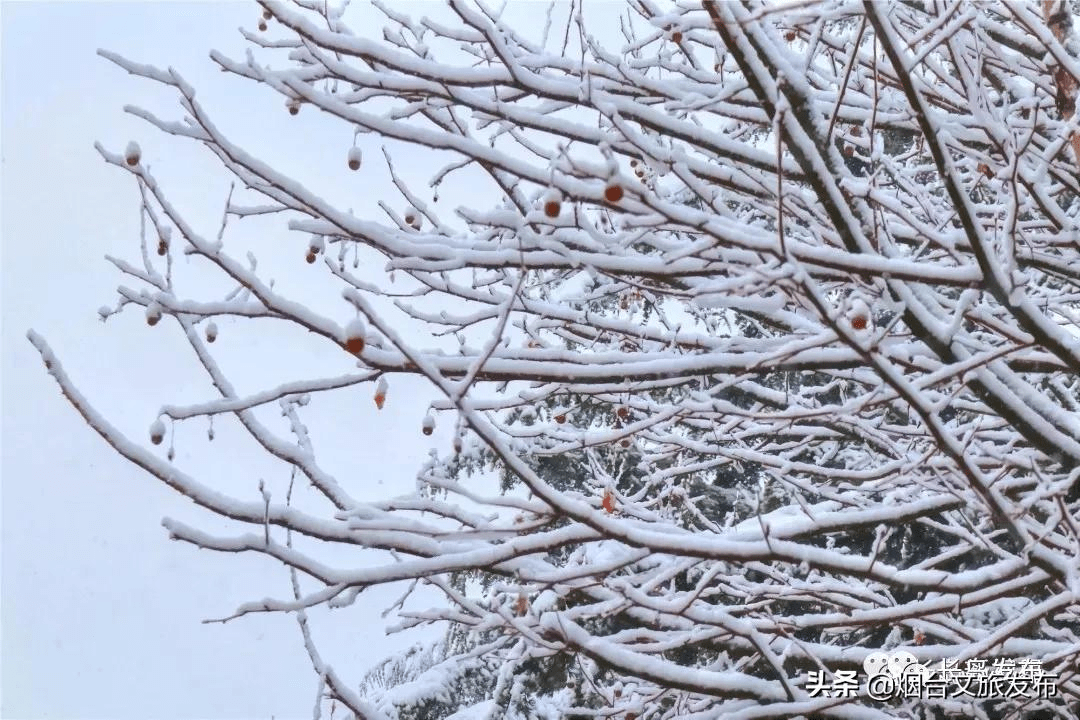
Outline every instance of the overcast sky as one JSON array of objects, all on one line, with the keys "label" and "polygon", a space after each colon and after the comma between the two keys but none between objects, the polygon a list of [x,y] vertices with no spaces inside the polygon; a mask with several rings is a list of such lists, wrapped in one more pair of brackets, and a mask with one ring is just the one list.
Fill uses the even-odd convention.
[{"label": "overcast sky", "polygon": [[[2,679],[0,717],[10,718],[310,718],[317,686],[292,617],[259,615],[217,625],[200,621],[230,614],[243,601],[290,595],[286,571],[257,557],[217,555],[168,540],[160,519],[167,516],[216,531],[224,526],[124,460],[87,427],[63,398],[24,334],[32,327],[48,340],[67,372],[102,413],[138,443],[161,405],[209,400],[214,396],[172,327],[147,328],[137,307],[100,323],[96,308],[115,305],[117,285],[138,286],[103,259],[106,254],[138,261],[139,197],[131,175],[106,164],[92,147],[95,141],[118,153],[131,138],[140,141],[145,161],[204,233],[216,232],[229,183],[211,153],[190,142],[167,137],[122,110],[130,102],[179,120],[175,94],[146,80],[130,76],[95,54],[100,46],[140,62],[177,68],[228,133],[287,171],[295,170],[333,201],[371,213],[381,181],[376,175],[343,177],[351,133],[340,126],[324,131],[316,117],[289,118],[279,96],[223,74],[207,57],[211,48],[242,59],[244,46],[237,27],[253,28],[259,13],[254,3],[26,3],[3,3],[2,126],[2,343]],[[428,450],[448,443],[447,427],[430,439],[419,438],[419,423],[433,394],[418,384],[398,383],[378,419],[368,393],[348,408],[323,408],[324,419],[352,413],[347,436],[338,422],[325,422],[329,445],[343,450],[329,459],[370,485],[372,499],[409,489]],[[314,614],[316,635],[331,662],[350,678],[390,653],[434,634],[387,634],[381,612],[402,590],[391,586],[364,595],[356,609]],[[205,420],[177,429],[177,462],[203,480],[250,500],[260,478],[279,491],[288,473],[246,445],[231,445],[227,423],[209,447]],[[279,352],[283,339],[222,322],[221,353],[263,360],[241,369],[240,390],[254,390],[305,356]],[[288,255],[302,268],[302,241],[285,233],[283,220],[234,231],[251,243],[291,243]],[[302,287],[292,267],[280,270],[278,287]],[[401,170],[412,173],[409,153],[401,154]],[[194,270],[178,258],[177,273]],[[350,563],[376,562],[378,558],[354,557]],[[378,147],[365,147],[365,158],[376,156]]]}]

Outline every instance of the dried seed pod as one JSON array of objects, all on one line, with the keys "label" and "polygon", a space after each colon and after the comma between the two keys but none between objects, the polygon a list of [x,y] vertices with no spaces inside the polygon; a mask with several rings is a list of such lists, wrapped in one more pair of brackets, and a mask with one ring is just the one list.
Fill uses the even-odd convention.
[{"label": "dried seed pod", "polygon": [[359,170],[362,163],[362,153],[359,147],[353,146],[348,150],[347,163],[349,168],[354,171]]},{"label": "dried seed pod", "polygon": [[349,353],[358,355],[363,351],[366,341],[366,325],[361,317],[357,316],[345,327],[345,347]]},{"label": "dried seed pod", "polygon": [[151,424],[149,432],[151,441],[153,444],[158,445],[163,441],[165,432],[164,424],[159,417]]},{"label": "dried seed pod", "polygon": [[125,162],[130,166],[134,166],[138,165],[141,159],[141,150],[139,145],[134,141],[130,141],[126,147],[125,152]]},{"label": "dried seed pod", "polygon": [[428,413],[423,420],[422,425],[422,431],[425,436],[431,436],[435,428],[435,421],[432,415]]},{"label": "dried seed pod", "polygon": [[216,323],[213,321],[211,321],[206,325],[205,336],[208,343],[212,343],[216,341],[218,333],[218,329]]}]

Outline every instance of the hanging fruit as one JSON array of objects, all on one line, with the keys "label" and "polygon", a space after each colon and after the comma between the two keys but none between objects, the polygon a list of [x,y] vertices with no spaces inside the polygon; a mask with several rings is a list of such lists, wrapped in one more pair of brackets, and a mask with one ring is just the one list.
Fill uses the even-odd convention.
[{"label": "hanging fruit", "polygon": [[366,339],[366,326],[362,318],[358,315],[345,327],[345,347],[347,351],[355,355],[359,354],[364,350]]},{"label": "hanging fruit", "polygon": [[299,100],[294,99],[290,99],[286,102],[286,106],[290,114],[294,116],[297,115],[300,109],[300,104]]},{"label": "hanging fruit", "polygon": [[362,153],[359,147],[354,146],[349,149],[347,160],[348,166],[351,170],[355,171],[360,169],[362,161]]},{"label": "hanging fruit", "polygon": [[851,304],[849,315],[848,314],[850,325],[855,331],[862,331],[867,329],[871,325],[870,313],[870,309],[866,302],[860,298],[856,298]]},{"label": "hanging fruit", "polygon": [[126,147],[125,152],[125,162],[130,166],[135,166],[139,164],[141,157],[141,150],[138,144],[134,141],[130,141]]},{"label": "hanging fruit", "polygon": [[425,436],[431,436],[435,427],[435,421],[432,415],[428,413],[423,420],[422,427],[422,431]]},{"label": "hanging fruit", "polygon": [[557,189],[553,188],[547,191],[544,196],[544,201],[543,208],[546,216],[553,219],[558,217],[561,212],[562,195]]},{"label": "hanging fruit", "polygon": [[623,197],[624,193],[621,185],[614,181],[613,181],[605,187],[604,195],[605,199],[612,203],[619,202]]},{"label": "hanging fruit", "polygon": [[150,439],[154,445],[159,445],[163,440],[165,432],[165,428],[163,423],[159,417],[150,425]]},{"label": "hanging fruit", "polygon": [[374,401],[378,409],[382,409],[385,403],[388,388],[388,384],[385,377],[380,377],[375,390]]},{"label": "hanging fruit", "polygon": [[153,300],[146,308],[146,320],[148,325],[153,326],[159,322],[162,316],[162,308],[160,304]]},{"label": "hanging fruit", "polygon": [[214,321],[211,321],[206,325],[205,336],[208,343],[213,343],[217,338],[218,333],[218,329]]},{"label": "hanging fruit", "polygon": [[404,217],[405,223],[412,227],[415,230],[420,230],[422,225],[422,221],[419,211],[414,207],[409,207],[406,211]]},{"label": "hanging fruit", "polygon": [[161,229],[157,251],[159,256],[163,256],[167,254],[171,238],[171,228],[166,227]]}]

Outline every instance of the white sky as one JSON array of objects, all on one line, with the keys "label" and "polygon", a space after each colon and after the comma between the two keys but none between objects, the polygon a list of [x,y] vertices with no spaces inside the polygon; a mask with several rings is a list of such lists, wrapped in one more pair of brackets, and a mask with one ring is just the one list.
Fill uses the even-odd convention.
[{"label": "white sky", "polygon": [[[87,427],[62,397],[24,334],[31,327],[45,336],[69,374],[101,412],[136,441],[145,442],[146,430],[160,405],[189,403],[213,398],[168,321],[151,330],[132,308],[102,324],[96,308],[115,303],[117,284],[139,287],[103,259],[106,253],[138,261],[138,193],[130,175],[107,165],[92,148],[95,140],[118,152],[133,138],[163,184],[204,234],[216,233],[228,184],[208,150],[163,134],[121,110],[126,103],[144,106],[171,119],[180,119],[175,95],[147,80],[131,77],[95,53],[101,46],[135,61],[178,68],[225,131],[257,154],[359,214],[371,211],[385,180],[344,169],[351,133],[343,126],[324,126],[308,109],[291,119],[278,96],[222,74],[207,56],[211,48],[242,59],[244,46],[236,27],[253,28],[259,11],[253,3],[4,3],[2,10],[2,284],[2,678],[0,714],[3,718],[310,718],[317,687],[292,616],[251,616],[222,625],[199,621],[230,614],[241,602],[290,595],[286,571],[256,556],[222,556],[169,541],[159,521],[167,515],[213,531],[226,527],[122,459]],[[417,430],[433,393],[419,385],[392,381],[387,409],[376,417],[369,390],[352,406],[331,406],[322,417],[351,421],[324,423],[327,445],[342,451],[326,461],[370,484],[373,499],[409,489],[429,448],[449,446],[447,426],[428,441]],[[385,635],[381,612],[402,590],[391,586],[366,593],[354,609],[314,614],[316,636],[334,667],[351,679],[388,654],[433,634]],[[177,462],[217,486],[251,500],[261,477],[278,493],[288,477],[259,450],[246,455],[224,420],[215,425],[219,441],[208,446],[204,420],[177,429]],[[307,352],[289,336],[257,333],[223,320],[218,348],[225,358],[281,358],[248,366],[237,380],[240,392],[255,390]],[[296,267],[281,267],[278,287],[300,287],[303,239],[285,232],[283,220],[239,226],[240,240],[272,249],[286,242]],[[409,175],[417,164],[403,151],[400,169]],[[365,170],[380,153],[365,146]],[[354,565],[378,560],[371,556],[347,558]],[[194,273],[180,257],[176,273]]]}]

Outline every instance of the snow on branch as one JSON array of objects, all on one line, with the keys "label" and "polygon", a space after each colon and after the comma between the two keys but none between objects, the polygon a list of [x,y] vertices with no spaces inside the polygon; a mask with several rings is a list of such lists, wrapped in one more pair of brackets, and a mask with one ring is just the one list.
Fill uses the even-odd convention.
[{"label": "snow on branch", "polygon": [[[294,596],[251,600],[229,617],[271,611],[296,615],[324,700],[345,705],[358,717],[877,718],[957,709],[954,700],[901,698],[892,705],[814,691],[809,674],[861,672],[876,652],[902,650],[922,665],[950,658],[1039,662],[1057,676],[1055,697],[977,701],[988,718],[1035,709],[1048,717],[1075,718],[1080,680],[1080,183],[1076,91],[1080,75],[1074,4],[816,2],[770,5],[739,1],[660,8],[650,3],[494,7],[453,1],[420,19],[386,3],[367,8],[383,25],[376,30],[343,7],[308,1],[265,3],[246,58],[211,54],[230,82],[252,84],[297,122],[319,122],[318,135],[289,134],[298,148],[340,129],[339,161],[290,175],[200,101],[179,70],[163,70],[100,51],[124,71],[176,90],[181,119],[126,108],[155,129],[209,150],[246,198],[230,199],[211,240],[134,150],[97,148],[103,159],[137,181],[144,228],[140,262],[110,257],[129,283],[101,319],[132,309],[187,341],[216,396],[169,399],[147,438],[158,445],[177,423],[230,417],[289,478],[284,491],[260,484],[263,502],[226,497],[107,423],[78,392],[41,336],[29,335],[71,405],[119,454],[240,529],[230,535],[166,521],[171,537],[221,552],[265,555],[290,570]],[[398,604],[399,629],[434,624],[446,635],[412,660],[387,661],[356,690],[318,655],[309,628],[308,608],[351,606],[369,585],[410,581]],[[417,481],[407,494],[370,500],[372,467],[331,472],[341,436],[320,436],[319,414],[341,397],[348,425],[412,402],[396,389],[412,376],[430,396],[414,408],[417,438],[390,449],[399,454],[430,436],[446,446],[416,454]],[[328,370],[294,367],[288,378],[251,389],[245,371],[264,359],[229,342],[224,320],[272,343],[299,336]],[[362,179],[367,210],[343,207],[322,189]],[[170,263],[174,251],[186,253],[207,282],[183,282]],[[277,233],[249,249],[240,230],[257,221]],[[412,607],[417,586],[442,600]],[[357,554],[386,550],[383,565]]]}]

